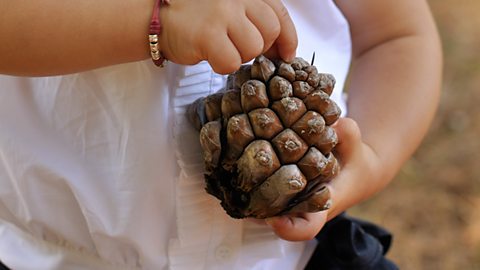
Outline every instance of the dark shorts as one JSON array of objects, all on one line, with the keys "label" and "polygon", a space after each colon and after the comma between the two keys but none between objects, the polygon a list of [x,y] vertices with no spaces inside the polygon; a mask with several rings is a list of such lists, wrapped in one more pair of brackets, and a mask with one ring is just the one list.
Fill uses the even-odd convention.
[{"label": "dark shorts", "polygon": [[341,214],[327,223],[321,231],[316,237],[318,244],[305,270],[398,270],[399,268],[389,260],[384,257],[392,243],[392,235],[384,229],[371,223],[351,217],[345,214]]},{"label": "dark shorts", "polygon": [[7,268],[0,260],[0,270],[9,270],[9,268]]}]

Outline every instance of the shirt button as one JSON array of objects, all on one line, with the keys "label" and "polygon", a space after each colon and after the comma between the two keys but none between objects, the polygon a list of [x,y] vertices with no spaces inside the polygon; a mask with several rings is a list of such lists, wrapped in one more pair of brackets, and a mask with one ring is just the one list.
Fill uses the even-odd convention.
[{"label": "shirt button", "polygon": [[231,258],[233,254],[233,252],[232,248],[226,245],[221,245],[217,247],[215,251],[215,255],[216,259],[221,260],[227,260]]}]

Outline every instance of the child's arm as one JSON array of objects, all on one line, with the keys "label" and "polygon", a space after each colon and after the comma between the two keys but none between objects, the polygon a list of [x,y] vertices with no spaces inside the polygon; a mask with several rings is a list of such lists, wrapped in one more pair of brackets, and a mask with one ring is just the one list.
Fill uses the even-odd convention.
[{"label": "child's arm", "polygon": [[[29,76],[62,74],[82,71],[99,67],[145,59],[149,58],[148,28],[154,4],[154,0],[125,0],[121,1],[107,0],[57,1],[0,0],[1,11],[0,18],[0,74],[25,75]],[[272,47],[286,60],[294,57],[297,43],[295,30],[288,13],[280,0],[241,0],[237,1],[199,0],[172,0],[170,6],[161,9],[161,20],[164,28],[161,37],[161,50],[168,59],[181,64],[193,64],[207,59],[218,73],[227,73],[235,71],[241,63],[249,60]]]},{"label": "child's arm", "polygon": [[348,208],[368,198],[386,186],[403,164],[418,146],[425,134],[433,117],[438,103],[442,65],[441,50],[436,28],[425,0],[366,0],[362,1],[338,0],[336,2],[347,18],[350,24],[353,44],[353,64],[350,76],[348,106],[348,115],[351,119],[341,119],[336,125],[339,141],[337,152],[342,164],[341,172],[330,184],[334,206],[328,211],[311,214],[300,214],[294,217],[275,219],[268,221],[278,235],[286,240],[304,240],[313,238],[327,220],[332,218]]}]

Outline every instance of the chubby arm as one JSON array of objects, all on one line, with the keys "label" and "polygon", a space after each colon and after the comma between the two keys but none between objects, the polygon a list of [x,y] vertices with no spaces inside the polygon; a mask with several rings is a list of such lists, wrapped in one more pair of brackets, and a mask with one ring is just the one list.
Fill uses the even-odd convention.
[{"label": "chubby arm", "polygon": [[[375,0],[359,1],[337,0],[337,4],[350,22],[353,46],[353,57],[348,104],[348,116],[357,122],[365,148],[369,148],[373,160],[371,168],[365,167],[366,171],[371,170],[370,175],[364,179],[345,181],[344,185],[338,184],[337,190],[339,198],[338,203],[331,215],[335,215],[380,190],[390,181],[418,146],[428,129],[432,120],[438,104],[440,90],[442,67],[441,47],[435,25],[425,0],[406,0],[402,1],[386,0]],[[360,169],[358,175],[363,176]]]},{"label": "chubby arm", "polygon": [[[0,74],[35,76],[65,74],[116,64],[141,60],[149,58],[148,37],[148,28],[155,0],[84,0],[80,1],[62,0],[29,1],[25,0],[0,0]],[[181,64],[193,64],[206,59],[218,73],[229,73],[235,71],[241,64],[264,52],[278,55],[286,60],[292,59],[295,55],[297,40],[295,29],[286,9],[280,0],[173,0],[170,6],[161,9],[160,16],[164,29],[160,39],[161,50],[169,60]],[[258,42],[248,42],[254,39]]]},{"label": "chubby arm", "polygon": [[0,34],[1,38],[0,49],[0,73],[19,75],[50,75],[70,73],[99,67],[149,58],[149,51],[146,39],[149,19],[151,15],[153,4],[153,0],[125,1],[102,0],[62,1],[50,0],[42,1],[14,0],[16,1],[0,0],[1,11],[0,22]]},{"label": "chubby arm", "polygon": [[442,66],[442,58],[439,40],[433,20],[425,0],[366,0],[362,1],[336,0],[337,4],[348,20],[351,28],[353,51],[353,59],[349,83],[348,118],[340,119],[335,126],[339,139],[337,153],[342,165],[341,173],[330,184],[333,201],[332,208],[328,211],[311,214],[300,214],[267,221],[278,235],[288,240],[304,240],[313,238],[326,221],[352,206],[368,198],[385,187],[418,146],[428,129],[438,104]]}]

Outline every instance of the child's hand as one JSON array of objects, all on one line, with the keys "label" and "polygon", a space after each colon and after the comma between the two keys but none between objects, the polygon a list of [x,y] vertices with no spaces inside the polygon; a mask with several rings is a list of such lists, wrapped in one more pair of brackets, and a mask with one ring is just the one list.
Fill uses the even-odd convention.
[{"label": "child's hand", "polygon": [[297,45],[297,38],[295,29],[286,9],[280,0],[173,0],[169,6],[161,9],[160,17],[164,28],[160,37],[160,48],[165,57],[171,61],[181,64],[194,64],[206,59],[217,73],[226,74],[237,70],[242,63],[247,62],[266,51],[269,56],[276,56],[288,61],[294,58]]},{"label": "child's hand", "polygon": [[330,210],[313,213],[299,213],[278,217],[270,218],[266,220],[278,236],[286,240],[295,241],[312,240],[328,220],[334,217],[353,205],[370,196],[373,191],[371,187],[371,182],[381,178],[378,158],[369,146],[362,142],[360,131],[355,121],[349,118],[341,118],[333,126],[336,130],[339,142],[335,149],[335,154],[341,164],[341,169],[339,175],[328,184],[331,193],[333,204]]}]

